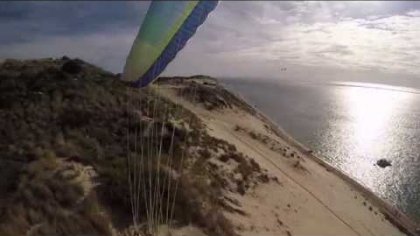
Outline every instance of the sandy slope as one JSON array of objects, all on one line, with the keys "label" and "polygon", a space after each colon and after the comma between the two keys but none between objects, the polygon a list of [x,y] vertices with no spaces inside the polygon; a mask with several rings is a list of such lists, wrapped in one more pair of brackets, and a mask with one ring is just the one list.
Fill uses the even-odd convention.
[{"label": "sandy slope", "polygon": [[[190,102],[176,95],[175,91],[168,86],[160,86],[158,90],[161,94],[179,103],[199,116],[206,124],[209,134],[217,138],[223,139],[236,146],[239,151],[254,159],[262,167],[278,178],[279,183],[273,182],[260,185],[252,191],[243,195],[228,193],[230,197],[239,201],[241,208],[247,214],[225,213],[235,225],[238,233],[242,235],[393,235],[405,235],[400,230],[388,221],[375,202],[369,195],[358,190],[355,186],[324,167],[309,157],[309,154],[294,147],[293,143],[282,138],[272,130],[268,128],[266,120],[262,117],[252,115],[238,108],[213,111],[208,111],[202,106]],[[254,137],[250,136],[250,132],[254,133]]]}]

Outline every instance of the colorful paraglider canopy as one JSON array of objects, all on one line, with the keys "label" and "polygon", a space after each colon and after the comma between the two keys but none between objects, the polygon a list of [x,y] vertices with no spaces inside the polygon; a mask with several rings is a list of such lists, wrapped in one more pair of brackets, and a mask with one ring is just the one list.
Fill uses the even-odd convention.
[{"label": "colorful paraglider canopy", "polygon": [[198,27],[203,24],[210,12],[215,9],[218,1],[152,1],[149,7],[148,11],[126,61],[124,70],[123,79],[129,81],[134,81],[134,85],[138,87],[142,87],[147,85],[153,81],[166,67],[175,57],[180,50],[184,47],[186,43],[195,33]]}]

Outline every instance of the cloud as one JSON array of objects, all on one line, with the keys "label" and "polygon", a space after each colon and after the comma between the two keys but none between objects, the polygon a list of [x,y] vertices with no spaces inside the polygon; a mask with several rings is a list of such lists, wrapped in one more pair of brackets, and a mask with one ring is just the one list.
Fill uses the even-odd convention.
[{"label": "cloud", "polygon": [[85,35],[63,36],[53,36],[27,42],[4,45],[0,45],[0,54],[4,58],[13,58],[22,59],[54,57],[60,57],[65,55],[82,59],[94,64],[99,65],[106,69],[114,72],[118,72],[122,71],[126,56],[128,53],[132,42],[137,32],[137,28],[130,30],[115,30],[112,32],[102,32]]},{"label": "cloud", "polygon": [[414,10],[407,12],[408,17],[409,16],[418,17],[420,16],[420,10]]},{"label": "cloud", "polygon": [[[316,76],[368,73],[383,73],[420,76],[420,44],[418,40],[420,36],[420,2],[329,2],[221,1],[217,8],[166,70],[164,74],[208,74],[216,76],[251,77]],[[34,3],[9,3],[0,8],[0,27],[3,32],[8,32],[0,41],[0,58],[10,57],[25,58],[60,56],[66,54],[88,60],[115,72],[121,72],[127,55],[149,3],[145,2],[70,2],[36,2]],[[288,67],[287,72],[281,71],[281,67]]]},{"label": "cloud", "polygon": [[0,39],[0,43],[4,44],[37,40],[44,37],[85,35],[95,33],[101,31],[111,31],[115,29],[122,28],[138,27],[139,23],[144,15],[146,11],[148,3],[142,2],[69,2],[2,2],[0,9],[0,28],[3,33]]},{"label": "cloud", "polygon": [[[256,75],[276,77],[280,76],[278,68],[287,66],[294,72],[298,70],[317,67],[319,71],[349,70],[362,72],[371,71],[420,76],[420,70],[417,66],[420,62],[419,39],[420,18],[412,8],[418,7],[419,3],[357,2],[289,2],[285,4],[278,2],[250,2],[245,5],[235,2],[226,2],[216,10],[206,24],[184,50],[179,60],[169,67],[168,73],[185,73],[234,74],[238,76],[252,76]],[[216,69],[209,66],[205,69],[198,64],[214,65]],[[216,66],[218,61],[222,66]],[[181,62],[186,66],[182,67]]]},{"label": "cloud", "polygon": [[318,51],[314,51],[313,53],[318,54],[337,54],[340,56],[352,55],[354,53],[350,50],[349,50],[348,46],[336,44],[334,45],[332,45],[328,46],[324,49]]}]

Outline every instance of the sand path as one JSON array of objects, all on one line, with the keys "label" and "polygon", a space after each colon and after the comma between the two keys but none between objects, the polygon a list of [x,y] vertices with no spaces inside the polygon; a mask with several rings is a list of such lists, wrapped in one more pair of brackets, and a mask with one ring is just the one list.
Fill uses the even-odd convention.
[{"label": "sand path", "polygon": [[[268,129],[264,120],[239,109],[231,109],[220,111],[208,111],[199,105],[195,105],[184,99],[177,96],[173,89],[160,87],[159,92],[193,112],[206,124],[209,134],[235,145],[239,151],[254,159],[261,167],[267,169],[270,174],[277,177],[280,183],[271,182],[267,184],[262,184],[244,195],[225,193],[231,198],[238,200],[241,204],[242,210],[246,212],[245,216],[233,213],[226,213],[227,217],[232,221],[241,235],[370,235],[374,236],[393,235],[405,235],[398,228],[391,224],[373,203],[362,193],[356,190],[347,182],[335,174],[326,170],[326,169]],[[248,134],[252,132],[267,138],[265,142]],[[238,126],[245,129],[245,131],[237,131]],[[299,160],[299,165],[295,166]]]}]

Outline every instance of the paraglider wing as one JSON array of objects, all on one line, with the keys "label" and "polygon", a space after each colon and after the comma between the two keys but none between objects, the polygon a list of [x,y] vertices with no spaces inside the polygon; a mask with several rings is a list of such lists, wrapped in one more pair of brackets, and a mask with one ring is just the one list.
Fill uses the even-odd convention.
[{"label": "paraglider wing", "polygon": [[208,15],[217,6],[217,1],[152,1],[142,25],[132,47],[129,55],[127,58],[124,70],[123,79],[130,81],[134,81],[135,86],[140,87],[146,86],[156,78],[175,57],[178,52],[183,48],[188,40],[193,36],[197,29],[206,19]]}]

